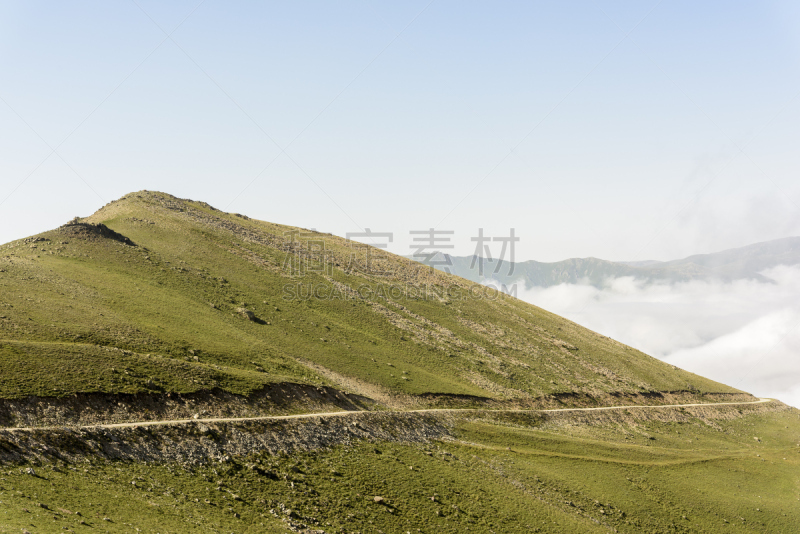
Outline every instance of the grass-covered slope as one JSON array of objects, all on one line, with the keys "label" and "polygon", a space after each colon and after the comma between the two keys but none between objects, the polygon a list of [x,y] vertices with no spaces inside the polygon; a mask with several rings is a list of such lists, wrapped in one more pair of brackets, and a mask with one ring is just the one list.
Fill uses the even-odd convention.
[{"label": "grass-covered slope", "polygon": [[465,422],[457,428],[458,440],[418,444],[356,442],[323,450],[285,454],[260,453],[197,466],[110,462],[34,465],[31,475],[26,464],[0,472],[0,531],[61,532],[66,528],[79,532],[250,532],[401,533],[405,532],[564,533],[795,533],[800,522],[799,494],[800,448],[797,443],[798,410],[785,410],[774,413],[755,413],[718,421],[679,416],[673,421],[618,420],[586,427],[543,425],[533,418],[501,423],[488,420]]},{"label": "grass-covered slope", "polygon": [[45,233],[0,247],[0,397],[61,396],[79,392],[191,392],[215,387],[246,395],[267,383],[284,381],[337,385],[373,396],[465,395],[501,399],[533,399],[547,395],[580,393],[595,396],[671,391],[733,393],[737,390],[680,370],[539,308],[394,255],[372,261],[367,272],[352,268],[353,260],[364,265],[366,251],[338,237],[255,220],[219,211],[204,203],[179,199],[162,193],[142,191],[125,196],[90,216]]}]

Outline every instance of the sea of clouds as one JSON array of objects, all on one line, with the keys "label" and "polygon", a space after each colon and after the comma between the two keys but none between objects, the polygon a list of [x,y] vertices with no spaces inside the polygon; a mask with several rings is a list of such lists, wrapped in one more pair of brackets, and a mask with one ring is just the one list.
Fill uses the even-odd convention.
[{"label": "sea of clouds", "polygon": [[609,279],[601,289],[585,283],[525,289],[522,283],[518,283],[518,297],[522,299],[682,368],[760,396],[775,398],[800,408],[800,266],[780,266],[761,272],[772,281],[739,280],[731,282],[716,281],[666,282],[647,282],[628,277]]}]

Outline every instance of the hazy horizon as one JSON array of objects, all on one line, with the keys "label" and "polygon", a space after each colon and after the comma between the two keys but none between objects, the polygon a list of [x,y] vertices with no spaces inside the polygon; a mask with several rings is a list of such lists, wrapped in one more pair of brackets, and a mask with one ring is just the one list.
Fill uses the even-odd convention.
[{"label": "hazy horizon", "polygon": [[265,220],[344,235],[364,229],[395,234],[390,251],[408,255],[411,231],[433,228],[454,231],[452,254],[472,255],[477,228],[496,237],[515,229],[519,238],[517,257],[549,262],[574,257],[666,260],[800,234],[799,122],[800,116],[800,9],[786,1],[745,4],[623,3],[465,5],[427,0],[399,5],[313,2],[301,5],[242,3],[235,9],[212,2],[61,4],[10,1],[0,4],[0,65],[5,76],[0,91],[0,138],[6,148],[0,167],[0,241],[5,242],[50,229],[137,189],[159,190]]},{"label": "hazy horizon", "polygon": [[775,398],[800,408],[800,360],[796,356],[800,343],[800,266],[774,268],[769,273],[775,283],[765,283],[752,280],[720,281],[663,282],[647,283],[627,277],[611,279],[600,289],[587,284],[561,284],[547,288],[535,287],[527,289],[518,286],[518,297],[679,367],[760,396]]},{"label": "hazy horizon", "polygon": [[[0,243],[51,229],[135,190],[158,190],[264,220],[343,235],[367,231],[393,234],[385,249],[405,256],[413,253],[415,231],[452,231],[443,252],[466,257],[486,247],[498,258],[502,241],[514,233],[515,260],[551,262],[588,256],[612,261],[675,260],[800,234],[800,7],[785,0],[756,3],[618,2],[464,4],[429,0],[401,3],[220,3],[199,1],[70,4],[9,1],[0,3],[0,139]],[[526,295],[570,316],[576,297],[593,303],[578,319],[662,356],[709,362],[712,379],[746,361],[720,359],[719,354],[790,329],[797,308],[765,287],[766,301],[750,287],[713,284],[660,288],[681,303],[673,314],[663,314],[658,290],[613,279],[592,292],[580,284]],[[726,306],[696,307],[728,292],[737,308],[756,303],[744,319],[720,321]],[[681,329],[689,343],[661,346],[655,342],[671,329]],[[659,317],[659,328],[632,325],[631,318]],[[794,295],[793,277],[786,273],[779,286]],[[707,311],[686,324],[681,309]],[[769,354],[770,363],[791,357],[782,349]],[[719,326],[702,333],[705,321]],[[754,388],[772,380],[763,374]],[[791,336],[780,347],[794,347]]]}]

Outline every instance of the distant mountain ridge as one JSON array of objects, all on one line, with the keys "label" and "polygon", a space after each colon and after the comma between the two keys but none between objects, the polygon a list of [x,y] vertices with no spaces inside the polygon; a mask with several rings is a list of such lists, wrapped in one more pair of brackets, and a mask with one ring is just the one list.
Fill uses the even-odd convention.
[{"label": "distant mountain ridge", "polygon": [[[635,261],[611,261],[595,258],[573,258],[552,263],[535,261],[515,262],[512,269],[512,262],[491,260],[475,256],[452,256],[440,254],[422,263],[431,264],[442,270],[448,266],[451,273],[475,282],[492,279],[504,284],[524,282],[525,287],[548,287],[565,283],[572,284],[584,283],[601,288],[610,278],[629,277],[650,282],[661,281],[671,283],[695,280],[714,280],[728,281],[748,279],[766,282],[770,280],[760,272],[779,265],[800,265],[800,237],[788,237],[708,254],[698,254],[681,259],[662,262],[653,260]],[[442,264],[449,258],[449,266]]]},{"label": "distant mountain ridge", "polygon": [[[85,531],[126,532],[435,532],[439,534],[517,532],[604,534],[611,532],[793,532],[798,524],[796,436],[800,435],[800,412],[691,373],[517,298],[391,254],[355,250],[349,239],[223,212],[205,203],[141,190],[105,205],[92,215],[0,247],[0,454],[1,532]],[[590,258],[553,264],[521,263],[518,272],[561,279],[637,268]],[[721,262],[758,265],[755,254]],[[702,257],[694,265],[717,265]],[[470,268],[470,257],[456,262]]]}]

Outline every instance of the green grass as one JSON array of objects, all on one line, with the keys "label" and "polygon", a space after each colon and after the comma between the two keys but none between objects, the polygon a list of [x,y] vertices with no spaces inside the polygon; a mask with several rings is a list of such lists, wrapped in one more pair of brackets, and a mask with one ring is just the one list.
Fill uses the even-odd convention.
[{"label": "green grass", "polygon": [[[318,384],[328,382],[301,362],[308,361],[399,395],[419,395],[428,393],[503,398],[533,398],[555,393],[584,393],[667,391],[737,392],[731,388],[682,371],[519,300],[502,295],[494,300],[469,297],[470,282],[423,268],[395,255],[385,262],[394,274],[383,278],[345,270],[353,251],[344,240],[323,233],[314,236],[325,241],[328,270],[293,276],[284,266],[287,255],[284,233],[295,229],[219,212],[199,202],[185,201],[159,193],[139,192],[107,205],[86,221],[104,224],[132,240],[137,246],[98,236],[89,237],[55,229],[37,236],[48,241],[19,241],[0,247],[0,397],[64,394],[86,391],[127,392],[152,390],[191,391],[214,385],[244,395],[265,382],[285,380]],[[352,289],[371,288],[370,298],[287,298],[286,285],[333,287],[334,281]],[[414,291],[420,297],[376,296],[381,289],[392,286]],[[235,311],[242,306],[254,312],[260,322],[248,321]],[[126,368],[128,374],[108,370]]]},{"label": "green grass", "polygon": [[707,424],[698,419],[683,423],[636,423],[577,428],[544,426],[539,419],[511,416],[493,423],[486,420],[462,423],[457,432],[460,441],[410,445],[361,442],[321,451],[271,455],[259,453],[189,469],[178,466],[96,462],[76,465],[35,466],[37,477],[24,473],[25,466],[4,467],[0,474],[0,531],[57,532],[65,525],[76,531],[141,532],[286,532],[285,526],[270,511],[287,518],[283,510],[291,510],[292,521],[331,532],[607,532],[650,533],[699,532],[795,532],[800,520],[800,448],[798,431],[800,412],[793,410]]},{"label": "green grass", "polygon": [[236,367],[227,368],[217,365],[151,355],[139,354],[92,345],[75,343],[21,342],[0,341],[0,350],[4,356],[3,365],[15,371],[4,373],[2,383],[6,398],[34,395],[62,397],[77,391],[89,393],[111,393],[168,392],[185,393],[216,388],[245,395],[263,387],[269,383],[289,381],[291,369],[287,369],[287,375],[267,375],[255,370],[247,370]]},{"label": "green grass", "polygon": [[[217,388],[244,396],[274,382],[296,382],[407,396],[466,395],[463,406],[481,406],[480,398],[529,400],[552,394],[595,396],[657,392],[734,393],[738,391],[671,366],[543,310],[507,296],[494,299],[464,297],[474,284],[391,256],[385,263],[394,273],[387,278],[344,270],[353,251],[344,240],[324,234],[328,271],[287,273],[285,232],[296,229],[222,213],[204,204],[141,191],[108,205],[86,220],[107,225],[137,244],[60,229],[0,247],[0,398],[69,396],[75,393],[192,392]],[[38,475],[25,474],[26,466],[0,466],[0,532],[61,532],[65,530],[96,532],[286,532],[286,519],[328,532],[657,532],[795,532],[800,521],[800,438],[797,410],[743,416],[730,421],[687,419],[681,423],[646,422],[633,416],[624,422],[571,426],[528,413],[495,413],[462,421],[455,430],[458,440],[425,444],[356,443],[331,449],[275,455],[261,453],[196,467],[115,462],[33,465]],[[340,285],[342,299],[287,298],[286,285]],[[389,286],[402,287],[418,296],[378,296]],[[259,320],[249,322],[237,309],[251,310]],[[368,298],[350,297],[358,288],[371,290]]]}]

